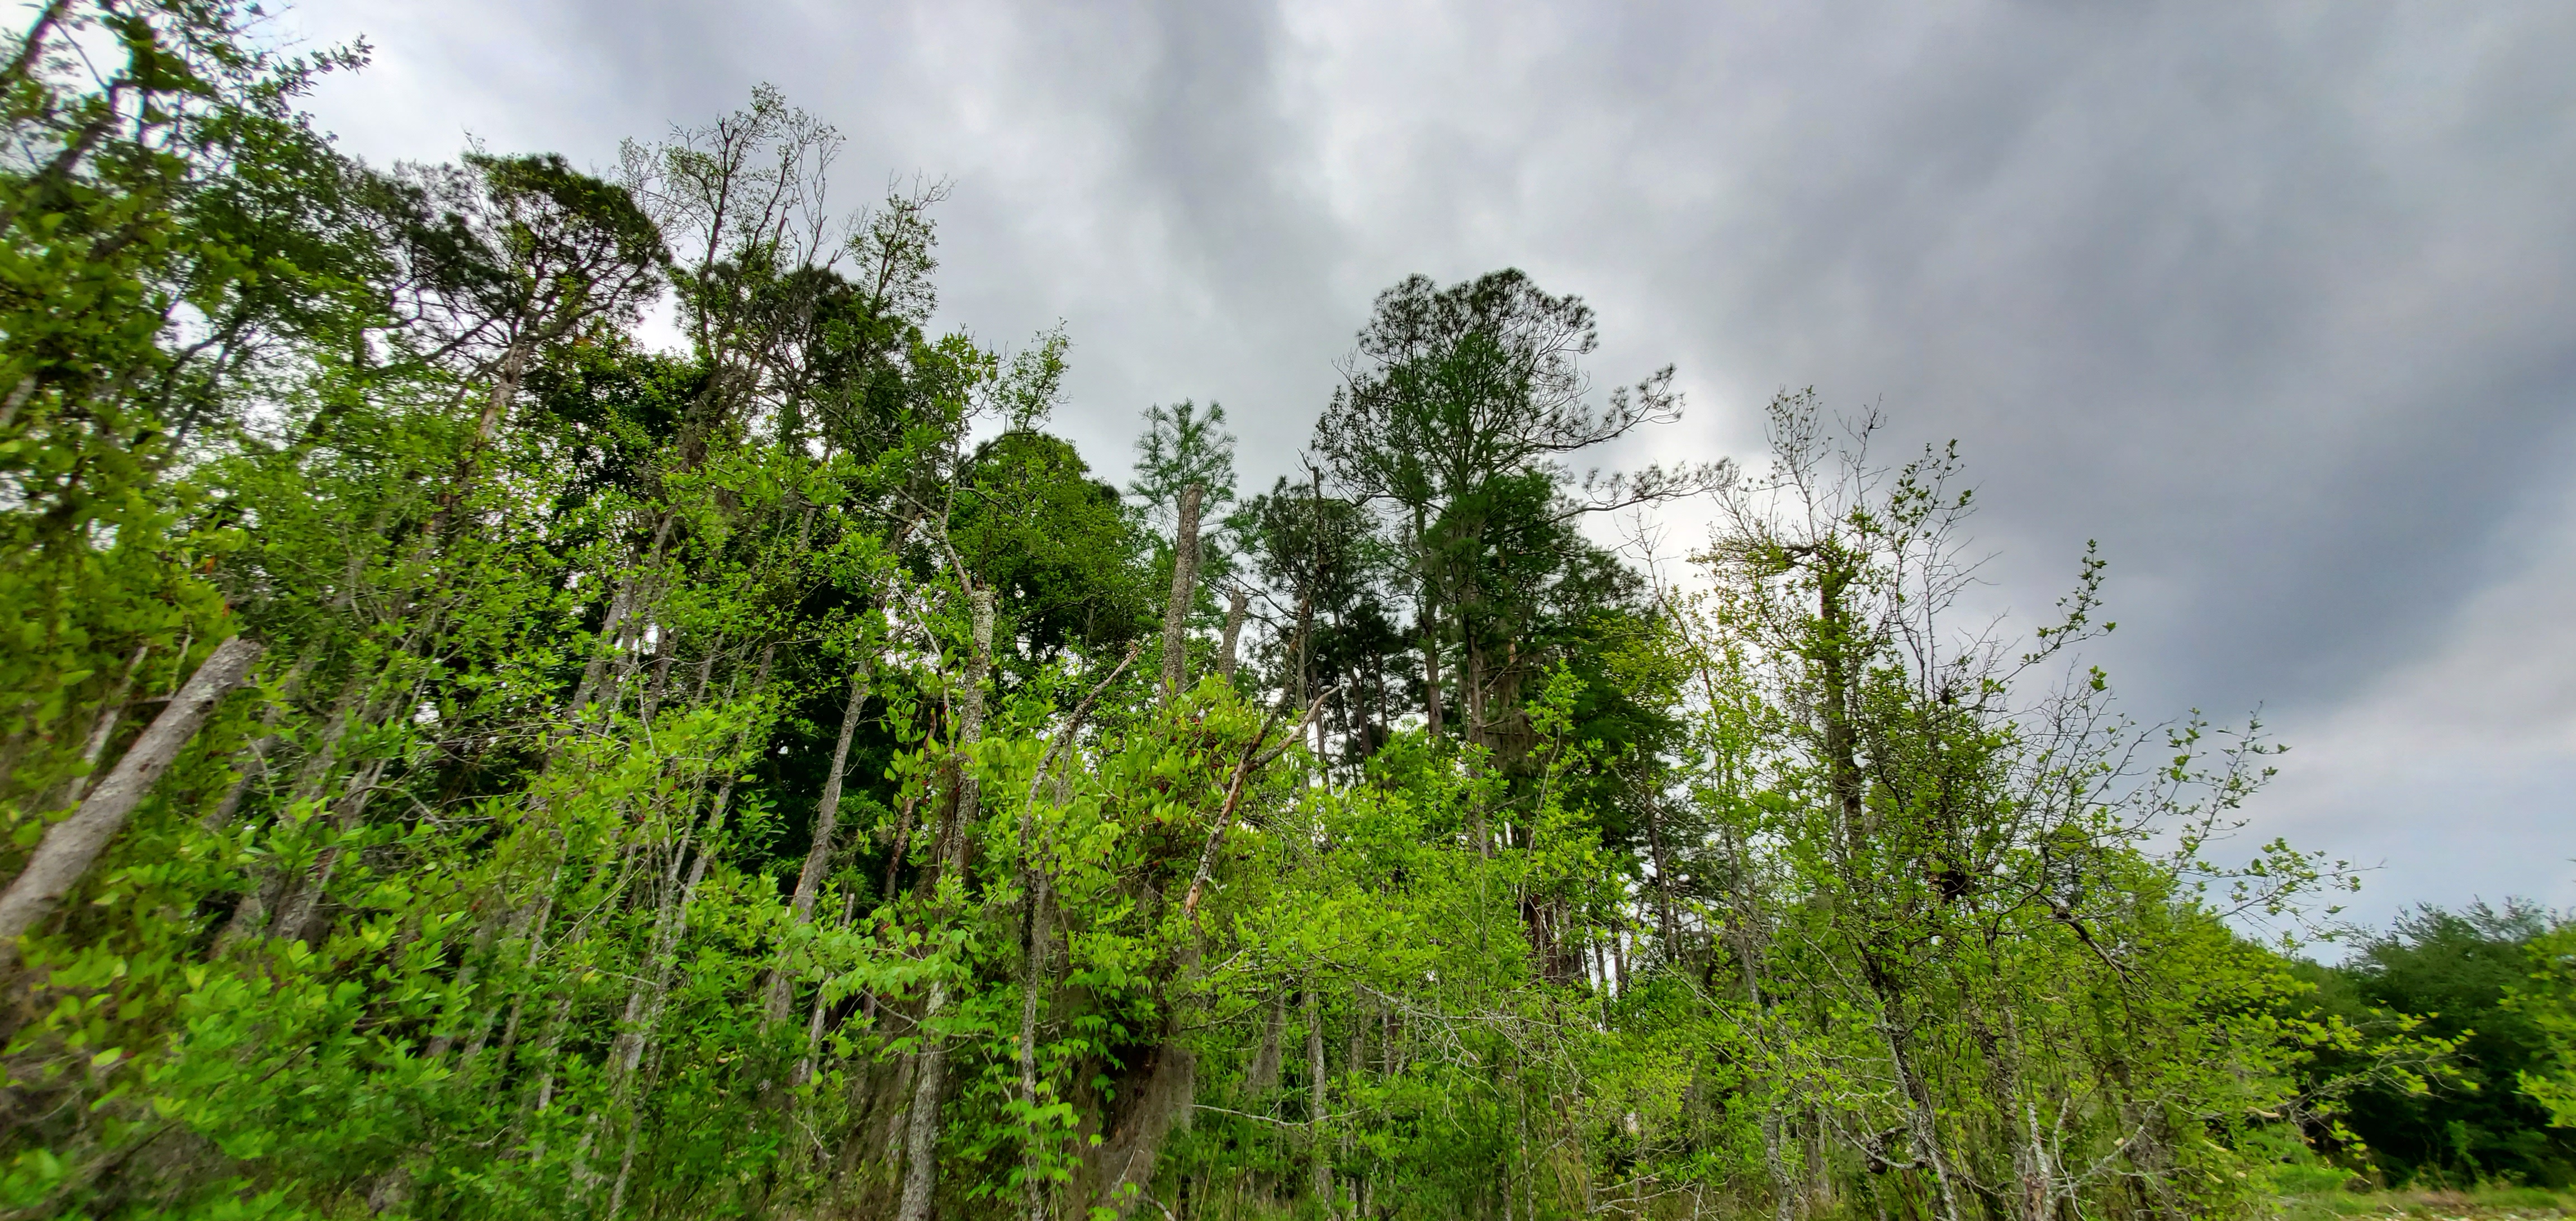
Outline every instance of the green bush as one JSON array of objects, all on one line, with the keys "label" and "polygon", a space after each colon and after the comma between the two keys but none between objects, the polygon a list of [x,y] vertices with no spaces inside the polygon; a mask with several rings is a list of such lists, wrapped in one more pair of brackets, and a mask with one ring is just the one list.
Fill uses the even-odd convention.
[{"label": "green bush", "polygon": [[2276,1190],[2285,1195],[2315,1195],[2341,1192],[2352,1176],[2348,1171],[2320,1163],[2278,1165],[2272,1169],[2272,1177]]}]

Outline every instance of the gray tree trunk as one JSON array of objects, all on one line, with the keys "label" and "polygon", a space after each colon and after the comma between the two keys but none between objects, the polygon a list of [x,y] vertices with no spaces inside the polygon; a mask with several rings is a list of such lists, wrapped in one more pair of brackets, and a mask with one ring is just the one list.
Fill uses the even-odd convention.
[{"label": "gray tree trunk", "polygon": [[[945,1043],[933,1028],[923,1030],[906,1133],[906,1165],[897,1221],[929,1221],[936,1184],[936,1154],[945,1071]],[[963,693],[960,698],[958,739],[960,754],[969,754],[980,740],[986,709],[982,687],[989,669],[994,615],[994,594],[988,587],[971,590],[973,638]],[[944,839],[943,875],[963,871],[966,833],[976,815],[981,793],[972,769],[961,762],[957,801],[950,833]],[[921,1020],[925,1028],[942,1013],[947,1000],[944,982],[934,980]]]},{"label": "gray tree trunk", "polygon": [[1182,491],[1179,508],[1179,520],[1175,542],[1173,582],[1163,628],[1163,686],[1166,703],[1177,699],[1187,680],[1186,654],[1188,617],[1195,596],[1199,561],[1199,524],[1203,486],[1193,483]]},{"label": "gray tree trunk", "polygon": [[1262,1040],[1254,1059],[1246,1072],[1246,1093],[1255,1100],[1275,1088],[1279,1080],[1287,996],[1283,993],[1272,999],[1269,1005]]},{"label": "gray tree trunk", "polygon": [[1241,586],[1229,590],[1229,605],[1220,647],[1219,664],[1220,674],[1231,683],[1238,669],[1238,650],[1240,634],[1248,609],[1248,598]]},{"label": "gray tree trunk", "polygon": [[52,911],[56,904],[83,877],[153,785],[202,726],[223,696],[242,682],[263,646],[236,636],[220,644],[69,818],[49,828],[28,864],[0,896],[0,970],[16,965],[19,938]]},{"label": "gray tree trunk", "polygon": [[[833,851],[839,806],[850,744],[869,692],[866,669],[862,668],[852,673],[849,694],[812,828],[812,841],[791,902],[791,918],[796,927],[808,924]],[[765,1021],[774,1023],[786,1019],[792,1003],[792,983],[786,970],[783,960],[771,970],[766,989]]]},{"label": "gray tree trunk", "polygon": [[147,643],[137,648],[108,699],[103,704],[85,743],[82,759],[93,771],[67,779],[62,788],[60,799],[43,802],[38,808],[44,812],[73,805],[87,795],[89,783],[96,778],[95,766],[102,757],[124,712],[127,700],[151,646]]},{"label": "gray tree trunk", "polygon": [[1325,1055],[1319,992],[1310,984],[1305,991],[1304,1003],[1307,1026],[1307,1047],[1309,1063],[1310,1107],[1309,1125],[1312,1162],[1312,1194],[1318,1205],[1328,1216],[1332,1211],[1331,1173],[1325,1137],[1327,1094]]}]

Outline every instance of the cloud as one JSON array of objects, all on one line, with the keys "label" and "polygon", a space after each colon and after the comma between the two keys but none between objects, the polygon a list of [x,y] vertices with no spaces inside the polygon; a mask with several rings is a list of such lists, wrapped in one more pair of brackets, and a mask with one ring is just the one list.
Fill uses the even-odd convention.
[{"label": "cloud", "polygon": [[[2264,831],[2333,849],[2374,873],[2353,909],[2365,923],[2377,923],[2411,902],[2519,894],[2561,906],[2576,905],[2576,845],[2566,832],[2576,821],[2576,644],[2576,623],[2561,609],[2576,603],[2576,490],[2563,486],[2505,520],[2491,558],[2505,567],[2498,578],[2463,589],[2432,635],[2434,647],[2372,667],[2354,696],[2304,712],[2282,728],[2294,746],[2267,801]],[[2570,453],[2562,448],[2551,465],[2562,471]],[[2434,877],[2450,883],[2439,891],[2423,884]]]},{"label": "cloud", "polygon": [[2088,536],[2104,541],[2121,630],[2103,656],[2143,714],[2266,707],[2298,750],[2271,818],[2332,850],[2390,858],[2374,894],[2431,900],[2545,887],[2576,756],[2565,705],[2539,701],[2507,731],[2483,716],[2534,691],[2576,691],[2576,648],[2565,647],[2568,461],[2576,446],[2576,73],[2576,10],[2549,3],[1738,5],[1407,2],[843,5],[503,4],[464,0],[432,7],[309,3],[290,20],[317,39],[371,33],[378,67],[320,94],[323,118],[369,156],[450,156],[463,134],[604,162],[618,139],[713,116],[768,79],[851,136],[840,192],[856,204],[893,173],[946,175],[944,318],[1004,342],[1064,319],[1077,345],[1064,430],[1114,476],[1146,403],[1224,400],[1244,440],[1247,488],[1288,470],[1374,291],[1415,270],[1450,280],[1513,264],[1601,310],[1605,383],[1677,362],[1695,415],[1621,456],[1754,451],[1756,408],[1776,387],[1814,384],[1837,404],[1883,403],[1908,439],[1960,439],[1983,488],[1997,604],[2044,610]]}]

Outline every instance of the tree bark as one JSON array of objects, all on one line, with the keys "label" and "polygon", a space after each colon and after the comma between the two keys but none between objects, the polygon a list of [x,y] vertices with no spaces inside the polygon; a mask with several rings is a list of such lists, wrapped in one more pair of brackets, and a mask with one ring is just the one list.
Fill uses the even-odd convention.
[{"label": "tree bark", "polygon": [[[906,1125],[906,1163],[897,1221],[929,1221],[936,1174],[935,1155],[939,1124],[939,1102],[944,1083],[944,1053],[936,1034],[924,1031],[922,1050],[917,1054],[911,1102]],[[944,981],[933,981],[922,1017],[924,1025],[940,1016],[947,1000]]]},{"label": "tree bark", "polygon": [[1472,617],[1462,611],[1460,617],[1461,653],[1459,667],[1460,691],[1466,724],[1462,736],[1472,746],[1491,747],[1486,707],[1486,678],[1483,654]]},{"label": "tree bark", "polygon": [[1655,872],[1655,888],[1657,907],[1657,928],[1659,949],[1667,962],[1678,964],[1681,960],[1681,946],[1677,914],[1673,900],[1673,883],[1672,867],[1660,827],[1663,806],[1660,798],[1650,798],[1646,810],[1646,826],[1651,863]]},{"label": "tree bark", "polygon": [[[687,929],[694,900],[719,841],[738,776],[730,773],[723,777],[698,840],[685,885],[675,886],[681,861],[690,849],[694,823],[685,824],[664,878],[662,905],[657,917],[650,976],[634,981],[608,1060],[613,1105],[623,1105],[633,1075],[656,1032],[671,989],[678,949]],[[774,665],[776,642],[764,645],[750,690],[755,699],[764,690]]]},{"label": "tree bark", "polygon": [[1862,773],[1857,754],[1857,735],[1853,720],[1854,646],[1850,610],[1844,598],[1853,577],[1838,552],[1829,553],[1820,548],[1818,579],[1820,658],[1822,736],[1830,786],[1840,809],[1845,850],[1850,856],[1849,864],[1858,865],[1869,836],[1864,806]]},{"label": "tree bark", "polygon": [[[315,924],[338,864],[347,855],[344,845],[335,843],[325,848],[317,860],[310,878],[295,890],[282,907],[272,935],[281,940],[318,940]],[[334,831],[342,836],[357,826],[388,761],[376,758],[352,776],[352,782],[335,804]]]},{"label": "tree bark", "polygon": [[268,769],[268,754],[281,739],[277,728],[317,658],[309,655],[297,662],[279,685],[281,699],[270,703],[262,713],[261,734],[238,755],[234,770],[238,773],[213,811],[200,824],[211,833],[229,829],[252,783],[264,777]]},{"label": "tree bark", "polygon": [[[554,910],[555,892],[563,874],[563,862],[559,860],[543,891],[533,916],[522,910],[519,929],[513,932],[514,939],[524,931],[527,937],[527,952],[521,971],[523,979],[533,979],[535,970],[542,958],[548,926]],[[515,1044],[528,993],[523,986],[516,991],[504,1026],[499,1058],[505,1064]],[[472,1062],[480,1056],[493,1019],[488,1013],[463,1054],[464,1061]]]},{"label": "tree bark", "polygon": [[[1167,1015],[1160,1042],[1143,1071],[1130,1071],[1118,1087],[1128,1100],[1126,1110],[1097,1151],[1102,1174],[1094,1206],[1122,1218],[1131,1215],[1153,1179],[1162,1143],[1174,1126],[1187,1126],[1195,1095],[1195,1055],[1178,1040]],[[1182,963],[1182,970],[1195,973],[1195,959]]]},{"label": "tree bark", "polygon": [[1199,532],[1203,486],[1194,482],[1184,489],[1180,498],[1178,526],[1175,541],[1173,581],[1163,628],[1163,660],[1162,683],[1166,704],[1177,699],[1187,680],[1187,624],[1196,592],[1199,558]]},{"label": "tree bark", "polygon": [[38,809],[46,811],[73,806],[88,794],[88,784],[96,777],[95,766],[102,757],[125,710],[127,700],[151,646],[147,643],[138,648],[123,671],[115,688],[100,710],[84,746],[83,761],[92,771],[65,780],[59,800],[44,802]]},{"label": "tree bark", "polygon": [[648,979],[639,979],[631,989],[609,1060],[615,1091],[622,1096],[626,1081],[639,1065],[667,997],[679,943],[686,934],[695,895],[700,888],[727,811],[733,780],[727,777],[714,800],[684,883],[676,885],[679,859],[676,855],[665,881],[665,898],[657,919]]},{"label": "tree bark", "polygon": [[[1041,992],[1044,986],[1051,890],[1044,871],[1032,870],[1034,881],[1025,952],[1022,1007],[1018,1036],[1017,1057],[1023,1099],[1033,1114],[1038,1105],[1037,1034]],[[1046,1187],[1042,1173],[1040,1147],[1033,1122],[1024,1153],[1023,1184],[1028,1221],[1046,1221]]]},{"label": "tree bark", "polygon": [[1238,651],[1240,634],[1248,609],[1248,598],[1241,586],[1229,590],[1229,605],[1221,642],[1218,665],[1222,675],[1229,683],[1234,679],[1238,666]]},{"label": "tree bark", "polygon": [[1326,1067],[1319,992],[1310,984],[1305,991],[1304,1003],[1307,1028],[1310,1098],[1309,1132],[1311,1158],[1311,1190],[1318,1205],[1328,1215],[1332,1212],[1331,1173],[1324,1136],[1327,1100]]},{"label": "tree bark", "polygon": [[[793,1086],[802,1087],[810,1083],[818,1064],[828,1008],[828,989],[818,988],[809,1011],[805,1056],[801,1059],[792,1081]],[[859,892],[854,887],[845,898],[845,908],[838,927],[846,929],[855,917]]]},{"label": "tree bark", "polygon": [[[338,747],[361,712],[368,676],[363,667],[351,674],[331,709],[320,741],[302,762],[285,808],[320,797],[337,762]],[[290,900],[291,879],[274,863],[263,869],[251,891],[237,904],[214,946],[219,953],[246,939],[260,935],[267,929],[273,909]]]},{"label": "tree bark", "polygon": [[[945,1069],[945,1042],[930,1024],[946,1008],[946,982],[934,979],[925,1006],[906,1136],[906,1163],[897,1221],[929,1221],[936,1184],[936,1157]],[[968,757],[980,740],[986,710],[982,685],[989,670],[995,599],[989,587],[970,591],[973,636],[965,684],[959,703],[958,753]],[[981,792],[971,766],[961,759],[957,784],[958,797],[943,844],[942,875],[963,871],[966,830],[976,815]]]},{"label": "tree bark", "polygon": [[565,711],[566,719],[578,719],[586,705],[605,692],[603,686],[609,675],[614,648],[626,626],[625,618],[640,608],[642,590],[648,574],[657,568],[676,521],[675,512],[667,510],[662,513],[649,548],[639,564],[621,577],[590,650],[591,655]]},{"label": "tree bark", "polygon": [[1418,505],[1414,509],[1413,538],[1424,568],[1420,577],[1417,605],[1417,623],[1422,653],[1426,731],[1435,742],[1443,731],[1443,715],[1438,642],[1437,609],[1429,568],[1424,510]]},{"label": "tree bark", "polygon": [[[1060,809],[1072,800],[1072,761],[1068,751],[1093,707],[1141,651],[1141,644],[1130,651],[1100,684],[1079,703],[1053,738],[1033,774],[1020,819],[1019,836],[1024,885],[1030,897],[1026,925],[1022,1009],[1017,1051],[1022,1097],[1033,1113],[1038,1104],[1039,1088],[1037,1041],[1041,998],[1047,984],[1046,960],[1051,931],[1051,872],[1044,863],[1036,816],[1037,797],[1059,755],[1067,755],[1064,768],[1055,772],[1053,804]],[[1046,1221],[1047,1188],[1043,1176],[1041,1135],[1032,1125],[1023,1154],[1024,1202],[1030,1221]]]},{"label": "tree bark", "polygon": [[16,965],[19,938],[52,911],[59,900],[83,877],[153,785],[202,726],[223,696],[242,682],[263,648],[257,643],[236,636],[220,644],[71,816],[49,828],[28,864],[0,897],[0,970]]},{"label": "tree bark", "polygon": [[1246,1072],[1245,1085],[1247,1096],[1256,1099],[1276,1088],[1279,1079],[1286,1008],[1286,996],[1284,992],[1270,1000],[1263,1037],[1255,1057]]},{"label": "tree bark", "polygon": [[[851,674],[849,694],[812,828],[812,842],[791,901],[792,924],[801,927],[811,922],[813,909],[832,854],[847,758],[854,732],[869,693],[867,671],[862,667]],[[783,960],[771,970],[766,989],[765,1021],[774,1023],[785,1019],[792,1003],[792,983],[788,974]]]}]

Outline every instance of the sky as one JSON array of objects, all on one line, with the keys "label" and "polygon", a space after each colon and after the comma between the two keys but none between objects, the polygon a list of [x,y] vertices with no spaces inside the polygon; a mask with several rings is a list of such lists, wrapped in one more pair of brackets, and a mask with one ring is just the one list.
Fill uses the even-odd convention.
[{"label": "sky", "polygon": [[[1188,398],[1227,406],[1248,490],[1292,469],[1375,292],[1416,271],[1447,283],[1510,265],[1599,311],[1603,386],[1677,365],[1688,414],[1604,457],[1605,465],[1726,456],[1759,463],[1761,406],[1779,390],[1812,386],[1833,410],[1887,415],[1887,451],[1957,439],[1979,491],[1978,546],[1992,553],[1979,603],[2037,618],[2070,583],[2087,539],[2102,544],[2115,634],[2092,648],[2137,719],[2259,717],[2285,753],[2239,848],[2277,835],[2369,870],[2348,916],[2376,924],[2409,905],[2519,896],[2576,906],[2576,71],[2576,7],[2552,0],[2478,2],[1773,4],[1032,2],[682,4],[664,0],[304,0],[273,26],[286,41],[372,43],[372,67],[322,86],[310,106],[347,149],[373,161],[450,159],[470,140],[606,168],[619,142],[713,119],[767,81],[847,137],[832,190],[853,208],[903,181],[944,179],[940,324],[1013,345],[1061,321],[1074,342],[1067,400],[1052,425],[1120,480],[1145,406]],[[1686,553],[1703,527],[1688,508],[1666,520],[1664,550]]]}]

